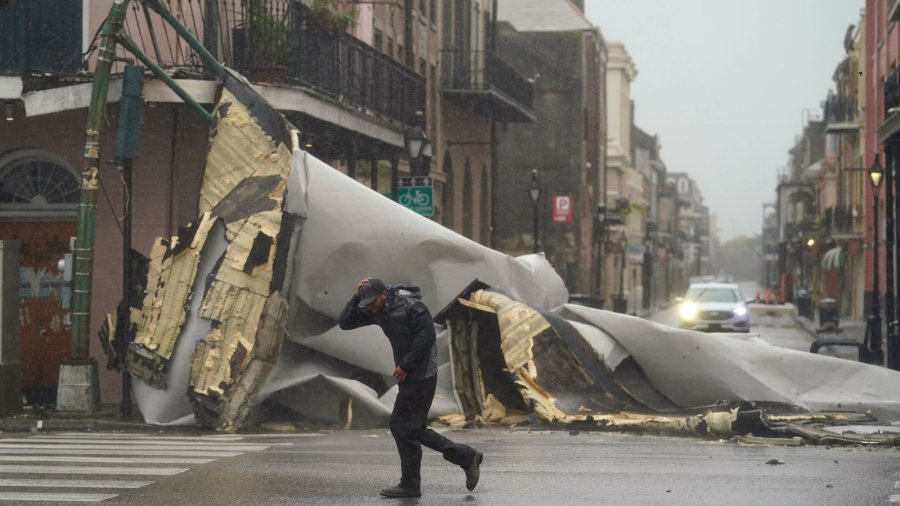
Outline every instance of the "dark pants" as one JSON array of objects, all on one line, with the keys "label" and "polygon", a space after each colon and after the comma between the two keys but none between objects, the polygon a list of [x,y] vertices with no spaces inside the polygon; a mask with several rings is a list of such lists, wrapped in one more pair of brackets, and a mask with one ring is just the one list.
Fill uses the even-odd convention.
[{"label": "dark pants", "polygon": [[421,486],[420,471],[422,453],[421,444],[441,453],[445,460],[465,468],[474,460],[475,450],[469,446],[457,444],[434,431],[426,428],[427,416],[436,390],[437,376],[416,382],[403,382],[399,384],[399,390],[390,421],[390,430],[396,442],[401,461],[402,477],[399,485],[407,489],[420,490]]}]

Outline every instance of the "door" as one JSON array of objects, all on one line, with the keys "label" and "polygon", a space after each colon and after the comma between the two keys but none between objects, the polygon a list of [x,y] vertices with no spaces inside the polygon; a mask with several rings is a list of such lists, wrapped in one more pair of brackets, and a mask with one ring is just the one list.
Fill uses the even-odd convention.
[{"label": "door", "polygon": [[15,239],[21,241],[19,280],[20,357],[23,374],[23,394],[28,404],[55,403],[59,366],[70,354],[70,320],[68,306],[71,291],[59,268],[59,263],[70,250],[69,241],[77,232],[77,206],[79,195],[79,182],[76,174],[63,159],[42,150],[21,150],[0,157],[0,239]]}]

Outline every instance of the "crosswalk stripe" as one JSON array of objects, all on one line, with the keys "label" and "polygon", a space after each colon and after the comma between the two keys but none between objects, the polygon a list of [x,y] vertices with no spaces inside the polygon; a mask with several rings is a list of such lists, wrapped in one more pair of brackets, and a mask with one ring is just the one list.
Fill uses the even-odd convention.
[{"label": "crosswalk stripe", "polygon": [[196,457],[232,457],[241,455],[245,452],[209,451],[197,451],[166,449],[160,449],[144,450],[128,448],[90,448],[86,449],[66,448],[51,448],[44,446],[37,448],[0,448],[0,454],[9,455],[112,455],[119,456],[123,455],[144,456]]},{"label": "crosswalk stripe", "polygon": [[115,489],[137,489],[155,483],[150,481],[114,480],[77,480],[55,479],[0,479],[0,486],[9,487],[35,487],[58,488],[92,488]]},{"label": "crosswalk stripe", "polygon": [[892,503],[900,503],[900,495],[891,495],[889,501]]},{"label": "crosswalk stripe", "polygon": [[176,464],[180,465],[195,464],[206,464],[214,461],[216,459],[150,457],[146,458],[138,457],[107,457],[85,456],[63,456],[52,454],[45,455],[0,455],[0,462],[74,462],[97,463],[118,463],[141,464]]},{"label": "crosswalk stripe", "polygon": [[179,474],[188,470],[187,468],[130,467],[105,467],[83,466],[47,466],[25,465],[14,466],[12,465],[0,465],[0,473],[33,474],[98,474],[121,475],[140,475],[169,476]]},{"label": "crosswalk stripe", "polygon": [[208,448],[212,447],[227,446],[238,448],[258,447],[260,445],[253,443],[226,443],[210,441],[204,442],[192,441],[188,443],[184,441],[172,440],[159,440],[153,439],[133,441],[135,440],[89,440],[77,438],[5,438],[1,440],[4,443],[22,443],[33,444],[42,443],[65,444],[73,443],[78,444],[111,445],[124,444],[122,443],[155,446],[181,446],[187,444],[191,446]]},{"label": "crosswalk stripe", "polygon": [[38,493],[16,492],[0,492],[0,501],[32,501],[55,502],[98,502],[115,497],[119,494],[92,494],[70,493]]},{"label": "crosswalk stripe", "polygon": [[[141,444],[106,444],[102,445],[92,444],[66,444],[55,446],[60,448],[77,449],[98,449],[102,448],[119,449],[152,450],[160,450],[161,446]],[[239,446],[230,445],[214,446],[194,445],[179,445],[177,449],[184,450],[210,450],[233,451],[261,451],[266,449],[270,446],[259,445],[253,446],[249,445]],[[38,443],[34,444],[30,443],[0,443],[0,449],[31,448],[45,448],[52,447],[51,445]]]},{"label": "crosswalk stripe", "polygon": [[103,439],[133,439],[150,438],[158,440],[213,441],[222,441],[227,442],[240,441],[244,439],[245,435],[213,435],[191,436],[173,436],[159,435],[144,433],[88,433],[66,432],[58,432],[60,433],[44,434],[35,437],[58,438]]}]

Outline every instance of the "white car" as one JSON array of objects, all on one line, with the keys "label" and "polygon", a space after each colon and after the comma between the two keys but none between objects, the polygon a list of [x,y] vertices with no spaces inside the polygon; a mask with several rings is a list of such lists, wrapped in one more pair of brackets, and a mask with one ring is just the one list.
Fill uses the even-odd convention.
[{"label": "white car", "polygon": [[690,285],[678,309],[679,328],[695,330],[703,330],[711,332],[725,331],[740,332],[749,332],[749,314],[738,285],[731,283],[698,283]]}]

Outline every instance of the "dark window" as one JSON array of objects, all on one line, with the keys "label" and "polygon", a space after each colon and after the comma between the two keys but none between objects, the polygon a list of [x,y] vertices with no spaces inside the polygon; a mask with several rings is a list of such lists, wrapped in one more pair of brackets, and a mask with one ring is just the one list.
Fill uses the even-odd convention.
[{"label": "dark window", "polygon": [[382,50],[383,40],[383,35],[380,29],[374,29],[373,44],[374,48],[380,51]]},{"label": "dark window", "polygon": [[394,43],[393,38],[389,37],[388,36],[387,48],[386,53],[387,53],[389,57],[394,58]]},{"label": "dark window", "polygon": [[429,17],[430,21],[432,24],[436,24],[436,15],[437,7],[436,9],[437,1],[435,0],[430,0]]},{"label": "dark window", "polygon": [[452,158],[448,150],[445,154],[443,164],[443,170],[446,176],[446,181],[442,189],[443,216],[442,222],[445,227],[452,229],[454,228],[453,184],[453,165]]},{"label": "dark window", "polygon": [[483,164],[482,167],[481,184],[480,213],[480,242],[485,245],[490,245],[490,217],[491,195],[489,184],[488,167]]},{"label": "dark window", "polygon": [[79,200],[79,180],[67,169],[54,162],[36,157],[23,157],[2,168],[2,176],[0,176],[0,203],[7,204],[34,204],[38,205],[57,204],[77,204]]},{"label": "dark window", "polygon": [[427,79],[427,64],[425,60],[421,58],[419,60],[419,72],[421,76]]},{"label": "dark window", "polygon": [[471,239],[473,235],[473,227],[474,215],[473,211],[472,170],[470,161],[467,159],[465,163],[463,187],[463,235]]},{"label": "dark window", "polygon": [[81,0],[0,0],[0,71],[33,71],[68,74],[78,72],[82,67],[82,28],[83,8]]}]

